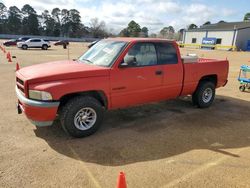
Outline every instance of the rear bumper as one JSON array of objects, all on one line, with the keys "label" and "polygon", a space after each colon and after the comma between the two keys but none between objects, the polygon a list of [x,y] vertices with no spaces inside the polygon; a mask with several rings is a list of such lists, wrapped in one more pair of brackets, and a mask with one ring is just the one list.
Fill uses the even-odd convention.
[{"label": "rear bumper", "polygon": [[30,121],[37,126],[48,126],[52,125],[53,122],[56,117],[57,112],[59,104],[61,103],[57,102],[48,102],[32,100],[27,98],[21,93],[17,87],[16,88],[16,93],[18,100],[18,105],[17,103],[18,111],[19,112],[23,112]]}]

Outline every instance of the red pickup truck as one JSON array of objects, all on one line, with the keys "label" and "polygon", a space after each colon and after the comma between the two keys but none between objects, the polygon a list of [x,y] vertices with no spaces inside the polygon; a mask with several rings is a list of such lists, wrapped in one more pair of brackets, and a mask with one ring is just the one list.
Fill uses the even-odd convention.
[{"label": "red pickup truck", "polygon": [[123,108],[136,105],[176,98],[180,96],[191,95],[194,105],[203,108],[209,107],[213,102],[215,95],[215,88],[225,86],[227,82],[228,72],[228,60],[221,60],[181,57],[179,50],[176,42],[160,39],[138,38],[112,38],[101,40],[80,57],[79,59],[46,63],[23,68],[16,72],[16,92],[18,99],[18,113],[24,112],[29,120],[37,126],[47,126],[52,125],[53,121],[58,117],[65,131],[72,136],[77,137],[83,137],[93,134],[100,126],[102,122],[105,110]]}]

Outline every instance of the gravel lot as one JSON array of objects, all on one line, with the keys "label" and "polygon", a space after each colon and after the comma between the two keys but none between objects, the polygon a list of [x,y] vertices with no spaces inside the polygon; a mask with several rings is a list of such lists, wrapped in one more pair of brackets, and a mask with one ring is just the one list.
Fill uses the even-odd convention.
[{"label": "gravel lot", "polygon": [[[117,176],[120,171],[125,171],[128,187],[230,187],[250,187],[250,92],[239,93],[237,80],[240,64],[249,64],[250,53],[240,52],[215,51],[188,49],[181,49],[182,54],[195,53],[205,57],[223,59],[228,58],[230,62],[229,84],[225,87],[218,89],[216,99],[211,108],[207,109],[197,109],[192,106],[190,97],[126,109],[107,112],[102,128],[95,135],[81,139],[74,139],[64,134],[58,123],[51,127],[37,129],[22,115],[18,115],[15,107],[16,99],[14,90],[15,84],[15,64],[6,62],[3,52],[0,50],[0,83],[1,87],[0,98],[0,109],[1,113],[0,124],[0,187],[103,187],[108,188],[116,187]],[[6,49],[18,58],[13,60],[19,62],[21,67],[44,62],[67,59],[68,50],[53,46],[47,52],[37,49],[24,51],[12,46]],[[70,58],[77,58],[87,49],[84,43],[72,43],[69,50]]]}]

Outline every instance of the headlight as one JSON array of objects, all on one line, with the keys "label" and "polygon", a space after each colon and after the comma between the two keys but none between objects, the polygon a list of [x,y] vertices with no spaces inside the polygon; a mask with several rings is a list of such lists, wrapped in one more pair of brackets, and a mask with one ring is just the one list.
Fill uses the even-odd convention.
[{"label": "headlight", "polygon": [[51,100],[53,99],[51,94],[49,92],[41,91],[33,90],[29,90],[29,98],[39,100],[44,100],[48,101],[46,100]]}]

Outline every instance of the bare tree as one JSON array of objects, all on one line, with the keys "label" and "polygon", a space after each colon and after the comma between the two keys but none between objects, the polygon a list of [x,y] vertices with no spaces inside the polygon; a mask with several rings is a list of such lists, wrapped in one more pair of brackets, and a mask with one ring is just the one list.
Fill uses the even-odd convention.
[{"label": "bare tree", "polygon": [[99,21],[98,18],[92,18],[90,21],[90,29],[93,36],[93,37],[100,38],[105,37],[107,33],[106,30],[106,25],[104,21]]}]

